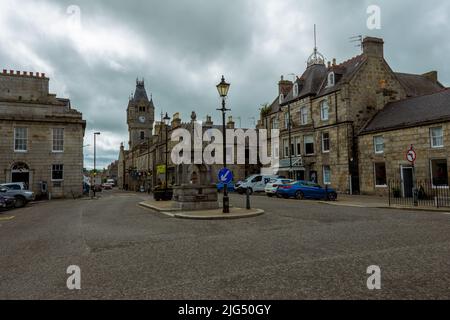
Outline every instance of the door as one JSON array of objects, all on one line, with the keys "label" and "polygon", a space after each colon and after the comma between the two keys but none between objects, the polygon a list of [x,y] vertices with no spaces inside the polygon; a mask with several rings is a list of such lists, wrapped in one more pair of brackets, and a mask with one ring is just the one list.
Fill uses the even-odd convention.
[{"label": "door", "polygon": [[407,198],[411,198],[413,195],[413,168],[411,167],[405,167],[401,166],[402,185],[403,193],[403,197]]},{"label": "door", "polygon": [[300,171],[296,171],[295,179],[298,181],[304,181],[305,179],[305,171],[303,170],[298,170]]}]

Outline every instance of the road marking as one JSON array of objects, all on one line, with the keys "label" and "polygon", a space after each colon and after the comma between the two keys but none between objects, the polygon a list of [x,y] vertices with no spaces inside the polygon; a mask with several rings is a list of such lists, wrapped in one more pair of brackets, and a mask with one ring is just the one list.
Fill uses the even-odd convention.
[{"label": "road marking", "polygon": [[15,218],[15,216],[10,216],[8,217],[0,217],[0,221],[7,221],[11,220]]}]

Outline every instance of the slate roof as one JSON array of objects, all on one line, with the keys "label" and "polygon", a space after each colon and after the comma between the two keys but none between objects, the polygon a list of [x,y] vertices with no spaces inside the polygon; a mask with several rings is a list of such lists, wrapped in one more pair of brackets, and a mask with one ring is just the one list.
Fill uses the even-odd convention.
[{"label": "slate roof", "polygon": [[143,100],[146,102],[150,101],[149,100],[145,89],[144,82],[138,81],[136,85],[135,94],[134,92],[133,101],[135,102],[139,102]]},{"label": "slate roof", "polygon": [[327,76],[327,68],[322,64],[315,64],[308,67],[300,78],[297,78],[296,82],[299,88],[299,92],[297,96],[294,97],[293,92],[293,88],[285,98],[283,102],[283,105],[295,100],[300,99],[312,95],[316,95],[320,87],[324,80]]},{"label": "slate roof", "polygon": [[450,88],[448,88],[436,93],[402,100],[389,103],[378,113],[374,117],[363,129],[360,133],[363,134],[393,130],[408,127],[427,124],[435,122],[450,121]]},{"label": "slate roof", "polygon": [[411,74],[403,73],[395,73],[397,78],[404,88],[408,97],[413,97],[431,94],[441,91],[444,87],[440,84],[434,82],[422,75]]}]

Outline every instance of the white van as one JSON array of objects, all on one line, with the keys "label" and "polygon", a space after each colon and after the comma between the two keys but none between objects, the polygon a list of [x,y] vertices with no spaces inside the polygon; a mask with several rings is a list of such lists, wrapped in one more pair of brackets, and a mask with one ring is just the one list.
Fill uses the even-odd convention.
[{"label": "white van", "polygon": [[270,182],[272,179],[276,179],[280,177],[276,175],[265,175],[258,174],[250,176],[243,181],[239,181],[235,186],[236,191],[240,194],[242,194],[246,193],[247,189],[248,189],[251,195],[254,192],[265,192],[265,188],[266,184]]}]

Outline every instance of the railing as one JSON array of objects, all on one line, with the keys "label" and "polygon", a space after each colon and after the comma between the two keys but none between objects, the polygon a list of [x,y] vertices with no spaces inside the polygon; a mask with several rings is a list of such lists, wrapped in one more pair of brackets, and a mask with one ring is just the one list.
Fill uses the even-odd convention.
[{"label": "railing", "polygon": [[389,180],[388,184],[389,196],[389,205],[429,207],[450,207],[450,190],[448,185],[435,185],[429,180],[417,180],[415,184],[411,181],[403,180]]}]

